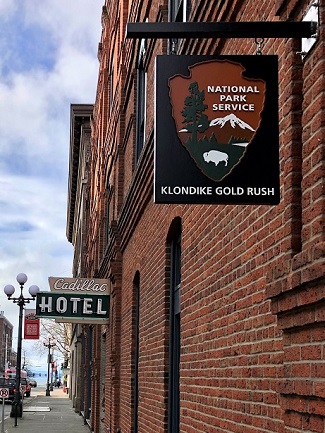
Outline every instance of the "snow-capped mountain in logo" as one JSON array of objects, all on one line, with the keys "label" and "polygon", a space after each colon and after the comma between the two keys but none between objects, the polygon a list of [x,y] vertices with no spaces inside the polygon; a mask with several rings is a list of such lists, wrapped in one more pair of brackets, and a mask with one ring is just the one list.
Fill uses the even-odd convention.
[{"label": "snow-capped mountain in logo", "polygon": [[229,122],[230,126],[234,129],[237,125],[238,126],[242,129],[248,129],[252,131],[255,131],[251,126],[236,116],[236,115],[232,113],[224,117],[216,118],[210,121],[210,126],[215,126],[219,125],[221,129],[222,128]]}]

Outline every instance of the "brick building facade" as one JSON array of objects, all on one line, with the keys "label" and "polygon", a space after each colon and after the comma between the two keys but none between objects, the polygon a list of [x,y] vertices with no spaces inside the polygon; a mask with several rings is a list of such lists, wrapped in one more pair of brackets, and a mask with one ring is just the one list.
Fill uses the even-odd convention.
[{"label": "brick building facade", "polygon": [[16,365],[16,353],[12,349],[13,326],[5,316],[3,311],[0,311],[0,372],[3,373],[8,366],[12,365]]},{"label": "brick building facade", "polygon": [[[83,383],[77,410],[82,412],[95,433],[208,433],[325,432],[325,330],[324,189],[325,87],[324,0],[319,1],[320,23],[317,42],[305,58],[301,58],[301,39],[274,38],[262,40],[262,55],[277,54],[279,62],[280,202],[277,206],[257,205],[223,205],[153,204],[155,56],[173,50],[178,54],[256,54],[257,46],[255,39],[216,38],[169,41],[165,39],[125,39],[126,22],[207,21],[301,21],[310,3],[306,1],[185,1],[109,1],[104,3],[102,15],[102,38],[98,49],[99,65],[98,88],[93,113],[89,114],[92,129],[87,158],[87,177],[77,168],[85,165],[85,149],[75,154],[70,169],[68,237],[75,247],[74,276],[108,278],[111,283],[111,306],[109,327],[83,326],[81,330]],[[77,149],[81,142],[75,136],[70,145]]]}]

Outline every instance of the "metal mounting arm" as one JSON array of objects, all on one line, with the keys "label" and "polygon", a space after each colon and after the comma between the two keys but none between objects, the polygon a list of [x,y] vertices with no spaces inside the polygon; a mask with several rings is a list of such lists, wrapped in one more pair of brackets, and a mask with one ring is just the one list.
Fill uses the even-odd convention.
[{"label": "metal mounting arm", "polygon": [[277,21],[273,22],[204,22],[200,23],[196,22],[158,22],[150,23],[146,22],[136,23],[128,23],[126,30],[126,38],[144,38],[153,39],[164,38],[169,39],[173,38],[180,39],[203,38],[309,38],[317,32],[317,22],[311,21],[292,22],[284,21]]}]

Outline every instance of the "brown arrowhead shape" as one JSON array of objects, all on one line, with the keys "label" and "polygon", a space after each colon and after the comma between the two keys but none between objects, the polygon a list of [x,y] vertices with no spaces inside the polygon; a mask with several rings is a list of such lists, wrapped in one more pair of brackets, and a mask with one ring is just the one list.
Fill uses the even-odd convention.
[{"label": "brown arrowhead shape", "polygon": [[229,174],[236,165],[240,163],[260,124],[265,98],[266,84],[264,80],[247,78],[242,75],[245,70],[244,65],[228,60],[213,60],[198,63],[189,67],[189,76],[176,75],[169,79],[170,98],[173,116],[179,140],[189,153],[200,170],[208,177],[216,181],[220,180]]}]

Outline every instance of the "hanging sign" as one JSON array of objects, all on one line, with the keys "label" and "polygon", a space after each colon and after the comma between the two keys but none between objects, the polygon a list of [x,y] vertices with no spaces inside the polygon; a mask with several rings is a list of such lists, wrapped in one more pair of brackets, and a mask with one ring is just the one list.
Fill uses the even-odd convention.
[{"label": "hanging sign", "polygon": [[98,295],[109,294],[109,280],[105,279],[87,278],[80,278],[58,277],[49,277],[49,282],[50,290],[55,292],[76,293],[80,293]]},{"label": "hanging sign", "polygon": [[67,322],[80,323],[98,323],[102,324],[109,321],[109,313],[110,299],[109,295],[92,295],[80,293],[68,293],[38,292],[36,299],[36,315],[40,318],[45,318],[60,319]]},{"label": "hanging sign", "polygon": [[24,324],[24,339],[39,339],[40,331],[40,321],[36,316],[36,310],[34,309],[25,309]]},{"label": "hanging sign", "polygon": [[277,56],[248,55],[242,56],[173,56],[156,56],[155,168],[154,198],[156,203],[177,203],[202,204],[206,203],[235,204],[278,204],[280,199],[279,172],[278,84],[278,67]]}]

